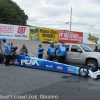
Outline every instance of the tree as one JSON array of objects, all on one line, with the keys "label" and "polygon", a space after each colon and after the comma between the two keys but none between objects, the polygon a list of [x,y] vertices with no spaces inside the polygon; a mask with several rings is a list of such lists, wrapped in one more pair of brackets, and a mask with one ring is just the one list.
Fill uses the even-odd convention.
[{"label": "tree", "polygon": [[0,0],[0,23],[7,24],[22,25],[26,25],[27,23],[28,17],[24,12],[24,10],[23,10],[18,6],[16,2],[14,2],[11,0]]}]

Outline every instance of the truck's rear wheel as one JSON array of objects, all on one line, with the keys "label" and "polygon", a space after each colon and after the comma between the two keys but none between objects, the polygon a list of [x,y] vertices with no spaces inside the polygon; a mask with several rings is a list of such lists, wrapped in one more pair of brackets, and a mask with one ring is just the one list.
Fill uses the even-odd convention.
[{"label": "truck's rear wheel", "polygon": [[86,61],[86,68],[87,66],[89,70],[96,71],[98,69],[98,65],[97,61],[93,59],[90,59]]},{"label": "truck's rear wheel", "polygon": [[4,57],[2,53],[0,53],[0,63],[2,63],[4,59]]}]

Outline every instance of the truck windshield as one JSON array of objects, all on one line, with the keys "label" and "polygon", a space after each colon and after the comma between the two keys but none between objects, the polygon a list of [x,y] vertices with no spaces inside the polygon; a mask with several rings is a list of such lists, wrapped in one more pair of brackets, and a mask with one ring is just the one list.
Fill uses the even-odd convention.
[{"label": "truck windshield", "polygon": [[93,50],[89,47],[85,45],[80,45],[82,49],[86,52],[93,52]]}]

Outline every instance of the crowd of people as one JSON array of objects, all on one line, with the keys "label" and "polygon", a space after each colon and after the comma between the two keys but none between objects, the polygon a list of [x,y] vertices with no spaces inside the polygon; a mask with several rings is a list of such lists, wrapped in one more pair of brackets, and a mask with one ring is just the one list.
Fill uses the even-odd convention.
[{"label": "crowd of people", "polygon": [[[53,43],[51,45],[50,43],[50,47],[49,45],[47,52],[48,58],[48,60],[52,61],[56,58],[54,57],[58,57],[58,62],[63,63],[65,63],[67,53],[67,49],[65,45],[65,43],[61,43],[63,44],[57,48],[55,47]],[[38,58],[41,58],[42,60],[43,54],[44,49],[43,49],[42,45],[39,45],[38,50]]]},{"label": "crowd of people", "polygon": [[[18,55],[17,54],[16,49],[17,51],[18,47],[13,47],[13,43],[9,43],[9,42],[5,45],[4,50],[5,48],[4,52],[5,64],[5,66],[10,66],[8,65],[13,64],[14,60],[16,60]],[[26,46],[24,45],[26,44],[23,44],[21,50],[20,48],[20,52],[18,53],[23,54],[28,54],[28,50]]]},{"label": "crowd of people", "polygon": [[[57,48],[56,49],[53,43],[51,45],[50,43],[50,47],[49,45],[47,52],[48,58],[48,60],[53,61],[57,55],[58,59],[59,57],[58,61],[61,63],[64,63],[65,61],[64,60],[66,57],[67,52],[67,48],[65,46],[63,42],[62,45]],[[19,47],[15,47],[14,48],[13,43],[9,43],[9,41],[5,46],[4,56],[5,58],[5,66],[10,66],[8,65],[13,64],[14,60],[17,59],[17,55],[18,56],[16,51],[18,48]],[[38,49],[38,58],[43,59],[44,49],[41,44],[39,44]],[[28,50],[26,46],[24,45],[26,44],[23,44],[21,49],[20,50],[19,54],[27,55],[28,54]]]},{"label": "crowd of people", "polygon": [[[64,42],[63,44],[62,42],[62,46],[61,44],[57,49],[53,43],[51,44],[50,45],[47,50],[48,60],[53,61],[55,58],[56,56],[58,58],[58,62],[61,63],[65,63],[66,58],[67,54],[67,49]],[[16,52],[16,49],[17,51],[18,47],[13,47],[13,43],[9,43],[9,41],[5,46],[4,56],[5,58],[5,66],[9,66],[11,63],[11,61],[13,65],[13,61],[18,58],[16,57],[18,56]],[[44,49],[41,44],[39,44],[38,49],[38,58],[43,59]],[[23,44],[21,49],[20,50],[19,54],[27,55],[28,54],[28,50],[26,46],[24,45],[26,44]],[[94,51],[96,52],[100,52],[100,50],[96,45]]]}]

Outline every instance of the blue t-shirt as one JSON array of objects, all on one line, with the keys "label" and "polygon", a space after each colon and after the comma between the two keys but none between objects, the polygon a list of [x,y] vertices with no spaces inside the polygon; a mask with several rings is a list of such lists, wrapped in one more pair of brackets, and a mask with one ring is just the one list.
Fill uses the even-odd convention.
[{"label": "blue t-shirt", "polygon": [[3,54],[7,55],[11,55],[11,46],[7,44],[5,47],[5,53]]},{"label": "blue t-shirt", "polygon": [[44,47],[38,47],[38,54],[43,54],[44,49],[42,48]]},{"label": "blue t-shirt", "polygon": [[49,47],[48,50],[49,55],[51,56],[55,56],[56,48],[52,47]]},{"label": "blue t-shirt", "polygon": [[66,47],[64,46],[60,46],[58,49],[58,56],[66,56],[67,52]]}]

